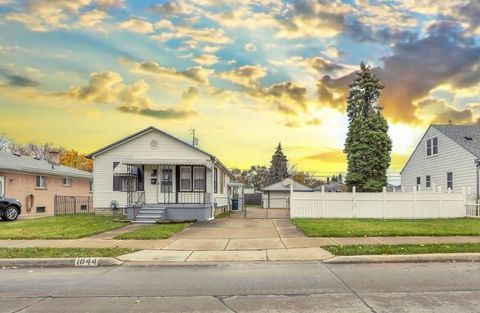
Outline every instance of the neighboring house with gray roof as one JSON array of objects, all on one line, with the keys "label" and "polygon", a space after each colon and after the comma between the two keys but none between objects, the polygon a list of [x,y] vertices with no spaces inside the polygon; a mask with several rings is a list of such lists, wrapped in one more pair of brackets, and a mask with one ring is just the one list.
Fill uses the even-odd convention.
[{"label": "neighboring house with gray roof", "polygon": [[300,192],[312,192],[313,190],[309,187],[298,182],[290,178],[284,180],[265,187],[262,190],[262,204],[263,208],[288,208],[289,204],[290,194],[290,184],[293,184],[293,191]]},{"label": "neighboring house with gray roof", "polygon": [[92,173],[60,165],[58,152],[51,152],[50,157],[51,161],[13,154],[6,152],[0,152],[0,195],[18,199],[22,204],[22,215],[39,214],[54,214],[54,199],[56,195],[61,196],[91,196],[92,180]]},{"label": "neighboring house with gray roof", "polygon": [[450,189],[456,192],[461,192],[463,188],[470,188],[473,194],[476,189],[476,172],[475,159],[480,158],[480,126],[474,125],[452,125],[430,125],[401,172],[401,184],[405,191],[410,191],[414,188],[421,190],[431,190],[440,187],[444,191]]}]

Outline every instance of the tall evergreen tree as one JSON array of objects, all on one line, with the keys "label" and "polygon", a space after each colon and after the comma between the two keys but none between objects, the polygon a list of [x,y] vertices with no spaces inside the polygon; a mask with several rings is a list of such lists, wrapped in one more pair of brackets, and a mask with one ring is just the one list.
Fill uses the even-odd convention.
[{"label": "tall evergreen tree", "polygon": [[376,76],[371,72],[371,68],[362,62],[360,66],[361,70],[357,74],[357,76],[350,86],[350,92],[348,98],[347,112],[349,124],[344,152],[346,153],[348,165],[348,172],[346,176],[346,183],[350,191],[354,185],[360,191],[380,191],[387,183],[386,171],[390,165],[391,160],[390,155],[392,144],[391,140],[388,134],[388,124],[382,114],[382,108],[377,102],[384,87]]},{"label": "tall evergreen tree", "polygon": [[273,184],[283,180],[289,176],[288,169],[288,159],[284,154],[282,150],[281,143],[279,143],[274,154],[273,154],[269,171],[268,180],[268,184]]}]

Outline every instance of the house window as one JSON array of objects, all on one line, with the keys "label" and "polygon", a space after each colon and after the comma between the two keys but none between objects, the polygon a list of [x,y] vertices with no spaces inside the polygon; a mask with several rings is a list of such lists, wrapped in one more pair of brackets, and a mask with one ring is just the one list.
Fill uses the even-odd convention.
[{"label": "house window", "polygon": [[451,172],[447,172],[447,191],[448,189],[453,190],[453,173]]},{"label": "house window", "polygon": [[427,156],[429,156],[438,154],[438,139],[439,138],[435,137],[434,138],[427,140],[426,145],[427,143]]},{"label": "house window", "polygon": [[193,167],[193,190],[196,191],[205,191],[205,168],[203,167],[195,166],[197,167]]},{"label": "house window", "polygon": [[66,187],[71,187],[71,178],[67,177],[63,177],[63,186]]},{"label": "house window", "polygon": [[220,184],[220,194],[223,194],[224,193],[225,177],[225,172],[222,171],[221,175]]},{"label": "house window", "polygon": [[46,207],[44,206],[40,207],[36,207],[36,213],[45,213],[46,211]]},{"label": "house window", "polygon": [[417,177],[416,180],[417,189],[418,191],[421,185],[421,177]]},{"label": "house window", "polygon": [[[124,192],[131,191],[137,191],[137,180],[131,177],[121,177],[120,175],[120,182],[121,186],[120,187],[120,191]],[[129,190],[130,189],[132,190]]]},{"label": "house window", "polygon": [[218,193],[218,169],[216,168],[214,168],[214,193]]},{"label": "house window", "polygon": [[426,187],[429,188],[431,187],[431,177],[432,176],[428,175],[426,177]]},{"label": "house window", "polygon": [[47,177],[45,176],[36,176],[36,188],[41,189],[46,189],[46,185]]},{"label": "house window", "polygon": [[191,191],[192,189],[192,168],[189,166],[181,166],[180,169],[180,191]]},{"label": "house window", "polygon": [[171,193],[172,191],[173,173],[172,169],[163,169],[162,172],[161,193]]},{"label": "house window", "polygon": [[93,192],[93,181],[92,179],[89,183],[89,191],[92,192]]},{"label": "house window", "polygon": [[[120,191],[121,189],[121,177],[119,176],[115,176],[114,174],[113,179],[113,191]],[[119,164],[119,162],[113,162],[113,171]]]}]

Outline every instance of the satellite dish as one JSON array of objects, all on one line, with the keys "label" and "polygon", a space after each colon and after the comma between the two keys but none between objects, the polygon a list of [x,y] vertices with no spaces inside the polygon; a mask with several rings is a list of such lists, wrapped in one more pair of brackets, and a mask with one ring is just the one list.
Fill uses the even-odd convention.
[{"label": "satellite dish", "polygon": [[284,179],[282,183],[283,185],[288,187],[289,186],[294,185],[294,182],[292,178],[287,178],[285,179]]}]

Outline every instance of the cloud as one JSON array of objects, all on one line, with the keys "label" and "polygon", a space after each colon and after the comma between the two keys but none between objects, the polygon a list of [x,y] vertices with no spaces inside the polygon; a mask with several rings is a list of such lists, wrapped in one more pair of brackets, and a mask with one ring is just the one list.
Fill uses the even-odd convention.
[{"label": "cloud", "polygon": [[324,162],[331,163],[346,163],[346,157],[342,150],[336,149],[329,149],[313,155],[309,155],[304,157],[306,159]]},{"label": "cloud", "polygon": [[473,109],[469,107],[462,110],[460,110],[450,107],[445,100],[441,99],[436,99],[428,98],[418,102],[416,108],[416,115],[421,119],[429,120],[430,123],[435,124],[446,124],[450,121],[456,124],[467,124],[478,123],[479,121],[478,117],[475,118]]},{"label": "cloud", "polygon": [[176,108],[158,108],[153,102],[147,94],[150,88],[148,84],[143,80],[139,80],[131,84],[125,84],[121,75],[115,72],[103,72],[99,73],[92,73],[86,86],[72,86],[69,90],[55,94],[56,97],[68,98],[74,101],[87,103],[108,104],[116,105],[116,109],[122,112],[153,117],[161,119],[184,118],[193,116],[197,114],[192,108],[192,104],[196,96],[196,90],[190,89],[182,95],[182,100]]},{"label": "cloud", "polygon": [[190,26],[184,25],[174,25],[169,29],[160,32],[152,36],[152,38],[161,42],[168,41],[174,39],[184,39],[184,42],[188,47],[193,48],[197,47],[200,43],[204,43],[214,45],[224,45],[232,42],[232,39],[228,37],[225,33],[223,29],[214,28],[210,27],[204,28],[195,28]]},{"label": "cloud", "polygon": [[251,52],[256,51],[257,48],[256,47],[253,43],[248,43],[246,44],[245,44],[244,48],[246,49],[244,50]]},{"label": "cloud", "polygon": [[[425,98],[438,86],[444,84],[450,84],[455,88],[467,88],[478,83],[480,79],[478,72],[480,57],[480,47],[476,46],[473,38],[466,36],[458,24],[449,22],[439,22],[429,26],[426,37],[413,40],[397,42],[392,48],[392,54],[383,58],[384,65],[373,69],[374,73],[378,76],[386,87],[382,92],[380,102],[384,107],[385,115],[392,121],[414,124],[419,121],[415,113],[415,102]],[[321,103],[341,110],[345,109],[348,86],[357,75],[353,72],[347,75],[334,79],[329,76],[322,77],[317,84],[317,94]]]},{"label": "cloud", "polygon": [[205,66],[211,66],[215,64],[219,61],[218,57],[212,54],[203,54],[205,55],[200,55],[192,58],[193,62],[194,61],[198,64]]},{"label": "cloud", "polygon": [[0,75],[2,75],[6,80],[8,84],[9,85],[13,87],[35,87],[40,85],[40,83],[32,78],[30,77],[18,74],[11,73],[11,72],[5,69],[0,69]]},{"label": "cloud", "polygon": [[182,71],[178,71],[174,68],[170,68],[164,67],[157,63],[153,61],[135,62],[125,58],[121,58],[120,62],[130,68],[134,72],[142,74],[154,75],[160,77],[173,78],[196,83],[205,85],[209,84],[208,76],[214,71],[199,66],[191,67],[186,69]]},{"label": "cloud", "polygon": [[224,79],[231,81],[236,84],[246,87],[250,88],[251,87],[255,87],[258,83],[260,79],[264,77],[267,73],[265,68],[259,65],[245,65],[230,71],[221,73],[218,76]]},{"label": "cloud", "polygon": [[78,27],[85,27],[89,28],[94,27],[98,27],[105,19],[109,18],[109,15],[103,11],[102,11],[96,9],[86,12],[81,15],[76,23]]},{"label": "cloud", "polygon": [[120,28],[128,30],[133,32],[144,33],[153,33],[154,31],[154,25],[149,22],[142,19],[136,18],[131,18],[119,24]]}]

